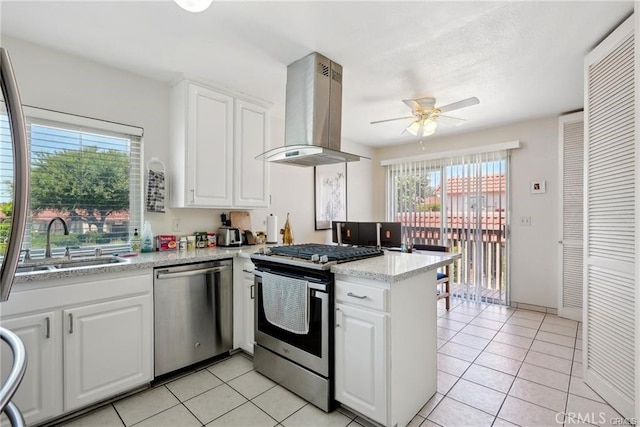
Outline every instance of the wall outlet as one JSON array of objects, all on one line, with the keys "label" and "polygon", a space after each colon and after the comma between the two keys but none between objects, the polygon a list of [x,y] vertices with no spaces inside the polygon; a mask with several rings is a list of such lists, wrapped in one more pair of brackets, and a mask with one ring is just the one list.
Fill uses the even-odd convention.
[{"label": "wall outlet", "polygon": [[172,228],[174,232],[178,232],[181,231],[181,219],[177,218],[174,218]]},{"label": "wall outlet", "polygon": [[522,216],[524,217],[520,217],[520,225],[523,226],[531,226],[531,216]]}]

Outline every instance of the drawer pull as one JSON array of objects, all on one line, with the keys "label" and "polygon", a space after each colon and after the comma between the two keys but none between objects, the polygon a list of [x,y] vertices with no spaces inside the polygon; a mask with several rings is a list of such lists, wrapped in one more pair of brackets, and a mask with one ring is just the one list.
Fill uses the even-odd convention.
[{"label": "drawer pull", "polygon": [[367,297],[366,295],[360,296],[361,295],[357,295],[351,292],[349,292],[348,291],[347,296],[352,297],[359,299],[366,299]]}]

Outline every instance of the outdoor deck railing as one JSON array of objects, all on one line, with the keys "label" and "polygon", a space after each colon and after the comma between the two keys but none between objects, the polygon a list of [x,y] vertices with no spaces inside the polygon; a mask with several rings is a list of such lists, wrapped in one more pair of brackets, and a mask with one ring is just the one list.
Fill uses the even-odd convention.
[{"label": "outdoor deck railing", "polygon": [[412,244],[426,244],[439,245],[444,241],[451,248],[451,252],[461,253],[462,257],[454,262],[450,270],[453,287],[453,293],[459,296],[476,296],[476,283],[480,285],[480,299],[489,302],[506,303],[506,257],[504,233],[499,229],[485,229],[480,232],[473,230],[458,228],[445,231],[446,235],[444,240],[441,239],[441,229],[437,227],[409,226],[402,230]]}]

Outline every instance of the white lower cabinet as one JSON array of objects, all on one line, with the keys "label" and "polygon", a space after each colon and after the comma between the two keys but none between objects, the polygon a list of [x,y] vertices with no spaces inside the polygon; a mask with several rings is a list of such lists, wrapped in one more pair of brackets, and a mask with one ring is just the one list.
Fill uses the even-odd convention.
[{"label": "white lower cabinet", "polygon": [[[25,418],[27,425],[58,415],[62,407],[62,341],[60,317],[60,312],[49,311],[30,315],[20,316],[0,321],[3,327],[12,331],[17,334],[25,346],[27,357],[27,371],[13,399]],[[11,368],[13,361],[10,349],[7,345],[2,345],[0,359],[3,385]],[[7,419],[3,418],[0,423],[9,425]]]},{"label": "white lower cabinet", "polygon": [[153,329],[148,315],[152,309],[149,296],[138,296],[79,307],[62,311],[66,323],[64,337],[64,364],[65,408],[70,411],[149,381],[151,375],[151,366],[147,360],[151,350],[151,341],[146,337]]},{"label": "white lower cabinet", "polygon": [[254,352],[255,333],[254,329],[255,307],[255,293],[253,269],[254,265],[249,259],[234,258],[234,348],[239,348],[250,354]]},{"label": "white lower cabinet", "polygon": [[435,271],[428,271],[422,274],[391,283],[336,274],[335,290],[335,399],[344,406],[382,425],[391,427],[407,425],[424,404],[436,393],[436,290]]},{"label": "white lower cabinet", "polygon": [[387,340],[387,324],[388,314],[381,312],[357,308],[346,304],[337,303],[336,308],[335,360],[335,392],[336,400],[358,411],[362,414],[374,420],[386,420]]},{"label": "white lower cabinet", "polygon": [[[13,400],[23,414],[28,425],[36,424],[149,383],[153,380],[152,270],[144,272],[115,273],[100,276],[100,280],[89,281],[85,278],[56,279],[46,283],[18,284],[14,285],[10,298],[0,306],[2,313],[0,324],[18,335],[25,344],[28,362],[25,376]],[[9,349],[2,345],[2,381],[6,378],[12,362]]]}]

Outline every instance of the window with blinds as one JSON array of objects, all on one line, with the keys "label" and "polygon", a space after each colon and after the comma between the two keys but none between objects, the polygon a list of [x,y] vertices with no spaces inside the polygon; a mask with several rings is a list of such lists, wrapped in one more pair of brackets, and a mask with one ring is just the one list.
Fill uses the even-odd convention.
[{"label": "window with blinds", "polygon": [[404,245],[431,244],[449,246],[453,252],[461,252],[462,258],[455,263],[452,269],[453,283],[453,293],[458,296],[480,301],[507,302],[506,267],[507,182],[508,160],[507,150],[461,155],[440,159],[410,161],[387,165],[387,220],[401,222]]},{"label": "window with blinds", "polygon": [[[54,223],[51,234],[51,248],[54,256],[61,255],[68,246],[79,252],[100,247],[106,251],[123,249],[128,246],[129,237],[134,228],[140,228],[142,212],[141,189],[141,136],[111,130],[113,124],[105,122],[104,129],[99,128],[100,120],[87,119],[93,127],[82,125],[83,118],[69,115],[69,122],[38,118],[27,115],[27,134],[30,151],[30,186],[29,217],[23,245],[35,257],[44,253],[47,225],[56,217],[62,218],[68,226],[69,235],[64,235],[60,223]],[[6,223],[11,210],[13,172],[11,158],[11,144],[7,117],[2,115],[0,126],[0,161],[2,165],[0,180],[0,227]],[[56,113],[57,118],[65,119],[64,114]]]}]

